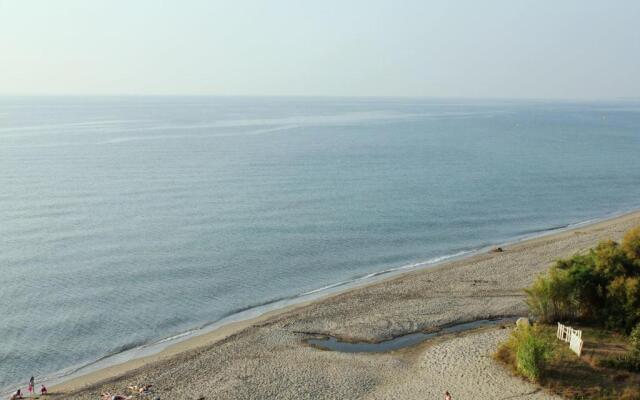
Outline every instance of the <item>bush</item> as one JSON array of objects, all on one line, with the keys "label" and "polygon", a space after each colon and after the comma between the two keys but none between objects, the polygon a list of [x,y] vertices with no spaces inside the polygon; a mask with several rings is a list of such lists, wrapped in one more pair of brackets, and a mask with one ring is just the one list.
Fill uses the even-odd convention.
[{"label": "bush", "polygon": [[610,240],[606,240],[599,243],[591,253],[591,257],[593,258],[595,270],[603,279],[608,280],[614,279],[616,277],[623,276],[627,274],[628,263],[626,254],[616,242]]},{"label": "bush", "polygon": [[526,290],[527,296],[527,303],[531,313],[544,323],[551,323],[572,318],[576,316],[576,304],[571,295],[572,289],[572,285],[566,272],[558,268],[552,268],[548,277],[541,276],[536,279],[531,287]]},{"label": "bush", "polygon": [[[506,344],[506,348],[499,349],[496,356],[504,360],[513,361],[517,372],[531,381],[536,382],[542,377],[546,363],[550,357],[552,345],[542,336],[537,328],[525,327],[519,327],[513,331],[510,339]],[[509,357],[506,349],[510,350],[513,357]]]},{"label": "bush", "polygon": [[622,249],[628,259],[637,261],[634,263],[636,267],[640,267],[640,226],[635,228],[628,231],[625,235],[622,242]]},{"label": "bush", "polygon": [[632,349],[630,351],[635,352],[640,354],[640,322],[631,332],[629,339]]},{"label": "bush", "polygon": [[636,324],[640,323],[640,226],[626,233],[621,245],[613,241],[603,241],[588,253],[557,261],[546,276],[540,276],[526,292],[528,305],[533,316],[543,322],[550,323],[561,321],[576,321],[593,322],[614,329],[621,329],[629,332]]},{"label": "bush", "polygon": [[607,287],[607,304],[605,308],[607,316],[604,320],[606,326],[613,328],[620,328],[628,332],[640,321],[640,279],[637,277],[626,277],[620,276],[611,281]]}]

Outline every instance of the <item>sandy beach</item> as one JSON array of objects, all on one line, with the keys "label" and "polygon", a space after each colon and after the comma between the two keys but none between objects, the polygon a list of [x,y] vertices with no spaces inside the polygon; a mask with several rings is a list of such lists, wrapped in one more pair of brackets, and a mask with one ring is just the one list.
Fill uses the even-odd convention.
[{"label": "sandy beach", "polygon": [[509,329],[488,328],[440,338],[394,352],[382,353],[344,353],[320,350],[307,345],[303,340],[313,336],[328,335],[347,340],[376,342],[408,333],[435,329],[445,325],[495,317],[526,315],[523,290],[556,259],[584,250],[605,238],[619,239],[626,230],[640,224],[640,211],[594,224],[505,246],[503,252],[489,252],[404,274],[315,301],[272,312],[255,319],[232,324],[205,335],[179,343],[154,356],[132,361],[68,381],[51,389],[51,398],[96,399],[101,392],[124,393],[127,386],[146,383],[154,385],[155,395],[163,399],[393,399],[439,398],[445,390],[451,391],[455,399],[494,399],[499,392],[501,398],[547,399],[555,397],[512,375],[490,358],[497,344],[508,335]]}]

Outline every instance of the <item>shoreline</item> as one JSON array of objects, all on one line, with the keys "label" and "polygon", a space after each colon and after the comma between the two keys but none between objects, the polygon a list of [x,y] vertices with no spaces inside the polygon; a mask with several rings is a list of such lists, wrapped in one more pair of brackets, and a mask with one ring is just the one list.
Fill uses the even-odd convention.
[{"label": "shoreline", "polygon": [[[319,289],[291,298],[280,300],[233,314],[200,329],[190,331],[143,346],[103,358],[62,377],[48,381],[52,392],[72,392],[131,372],[138,369],[195,349],[207,347],[238,334],[247,329],[295,312],[311,305],[328,301],[334,298],[354,291],[365,290],[372,286],[388,284],[396,279],[441,269],[460,262],[472,263],[473,259],[488,254],[492,248],[498,246],[512,250],[514,247],[531,245],[535,242],[553,240],[566,235],[575,233],[581,229],[596,229],[600,225],[610,225],[619,220],[631,219],[640,217],[640,210],[613,213],[603,217],[517,237],[505,242],[491,245],[459,255],[454,255],[433,263],[421,263],[414,265],[371,274],[348,282],[331,285],[325,290]],[[128,352],[143,349],[147,350],[160,344],[163,346],[153,348],[149,353],[131,357]]]}]

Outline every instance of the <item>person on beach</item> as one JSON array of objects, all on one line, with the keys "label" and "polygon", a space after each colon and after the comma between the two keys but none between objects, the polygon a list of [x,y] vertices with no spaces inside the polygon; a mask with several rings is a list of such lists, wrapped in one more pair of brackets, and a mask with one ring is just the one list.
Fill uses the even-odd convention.
[{"label": "person on beach", "polygon": [[444,399],[447,400],[452,400],[452,397],[448,391],[445,391],[445,394]]},{"label": "person on beach", "polygon": [[40,389],[41,395],[47,395],[47,389],[44,384],[42,384]]},{"label": "person on beach", "polygon": [[23,397],[19,388],[10,398],[10,400],[14,400],[23,399]]},{"label": "person on beach", "polygon": [[135,392],[142,394],[148,394],[152,392],[151,387],[154,385],[150,384],[145,384],[141,386],[134,385],[128,387],[129,390]]}]

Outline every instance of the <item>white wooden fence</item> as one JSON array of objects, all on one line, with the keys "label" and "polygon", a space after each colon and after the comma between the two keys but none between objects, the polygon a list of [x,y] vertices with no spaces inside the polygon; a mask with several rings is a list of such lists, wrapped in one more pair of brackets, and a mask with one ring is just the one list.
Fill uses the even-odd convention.
[{"label": "white wooden fence", "polygon": [[581,339],[582,331],[574,329],[571,327],[558,323],[557,334],[557,338],[564,341],[569,343],[571,349],[580,357],[583,346],[583,340]]}]

